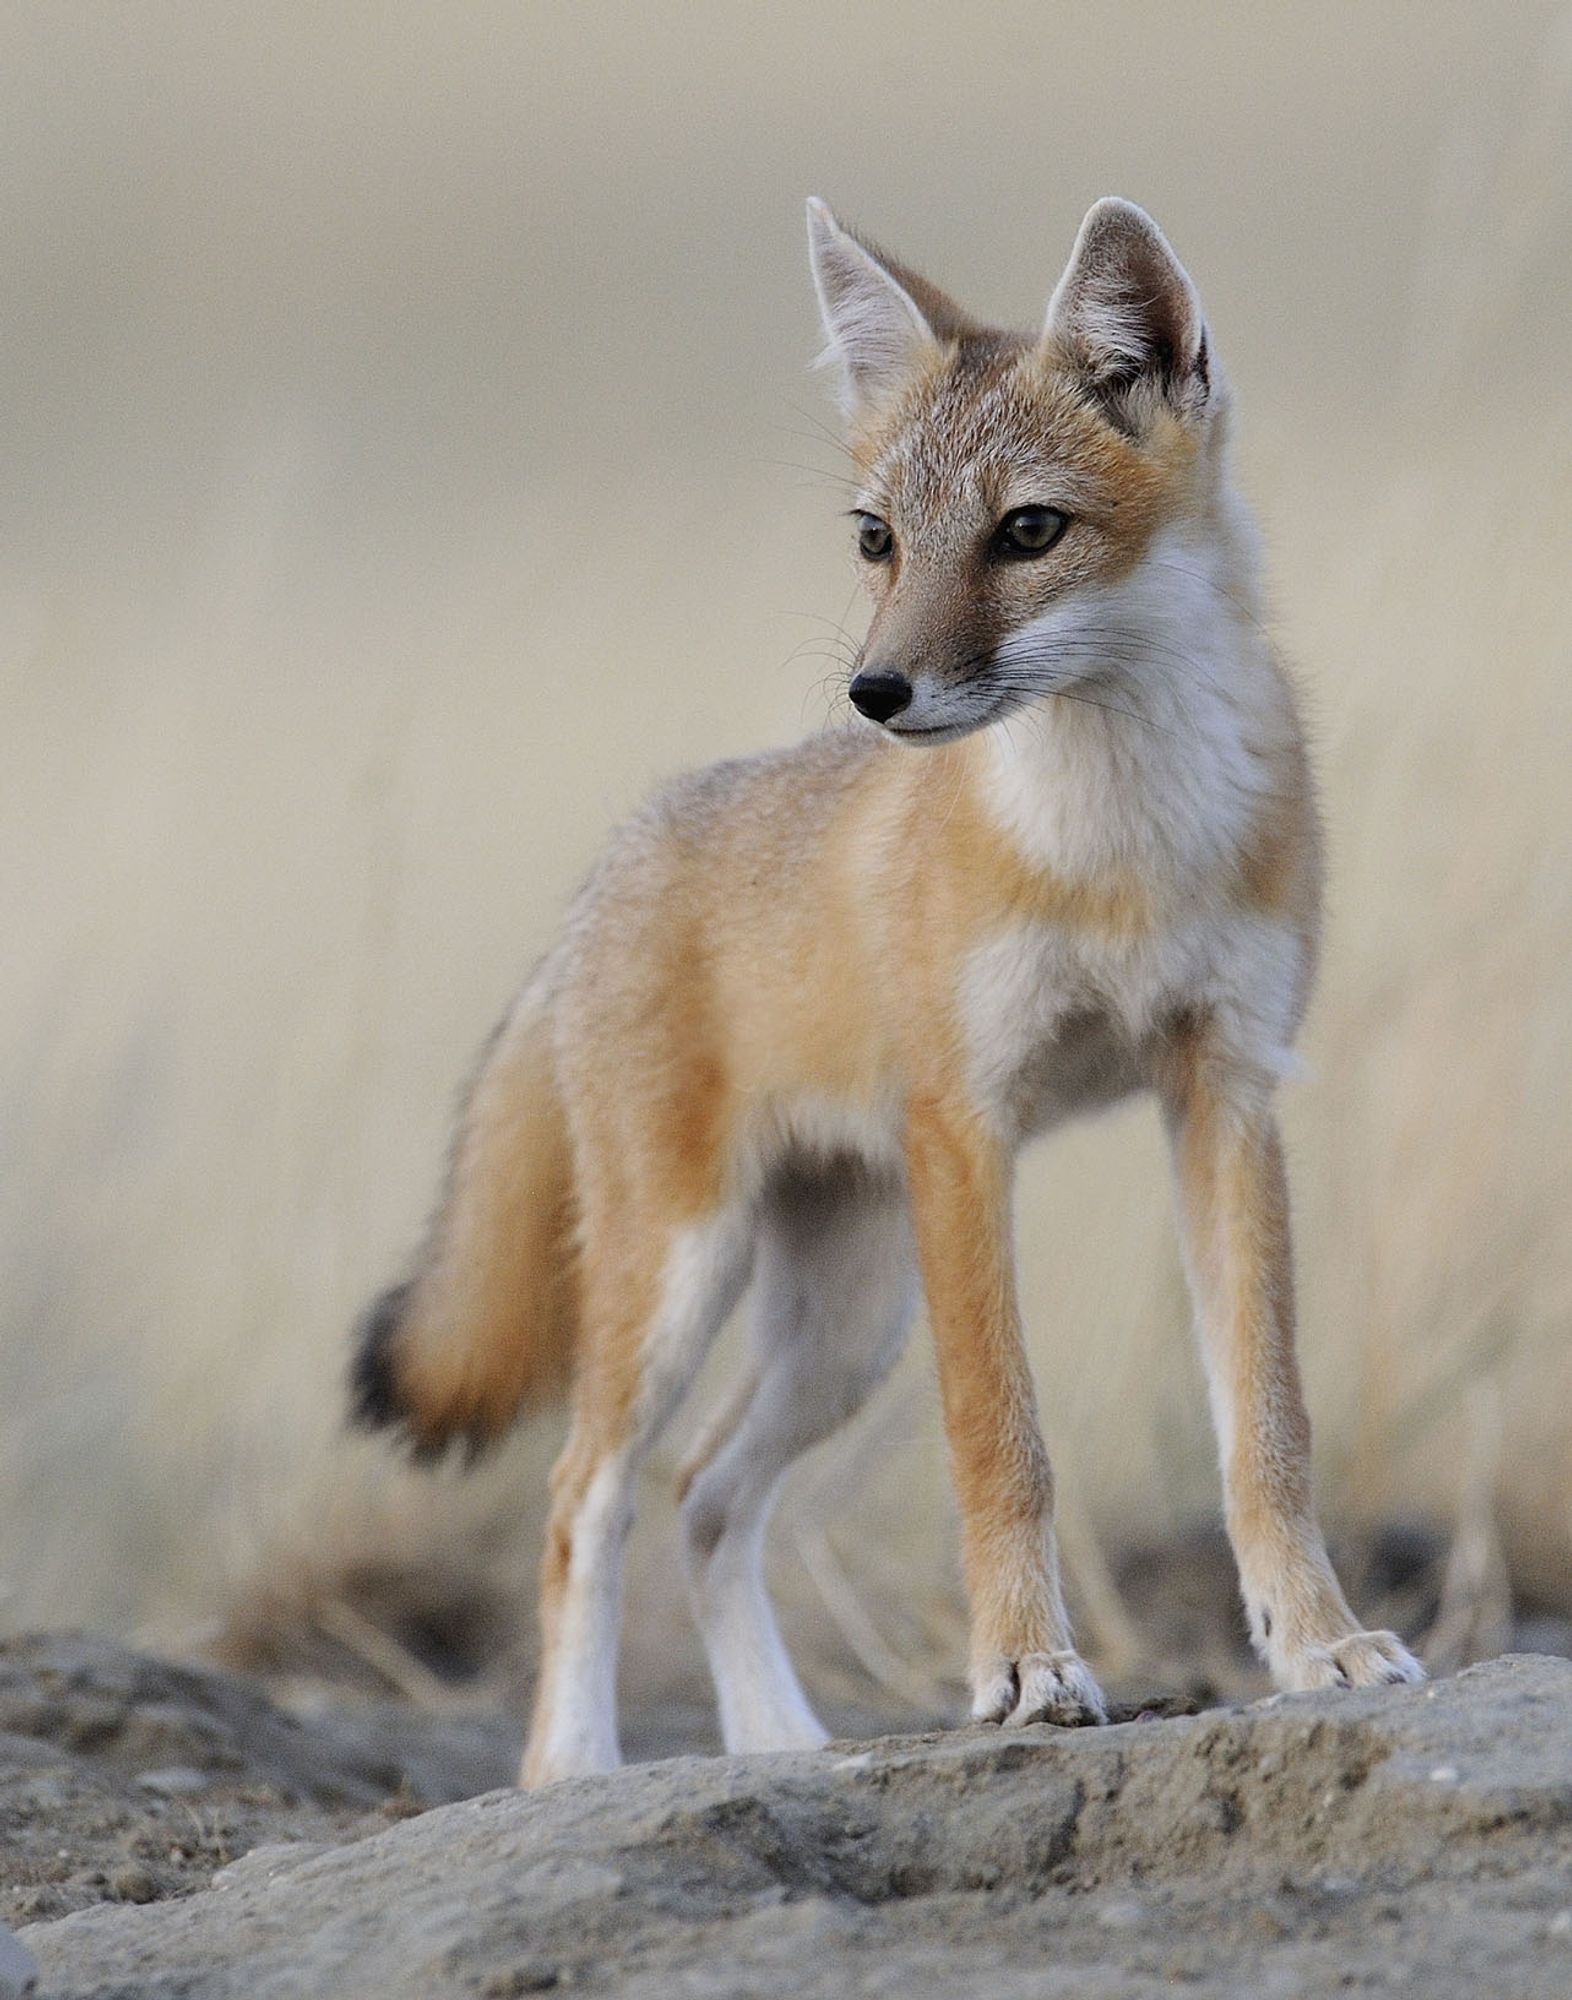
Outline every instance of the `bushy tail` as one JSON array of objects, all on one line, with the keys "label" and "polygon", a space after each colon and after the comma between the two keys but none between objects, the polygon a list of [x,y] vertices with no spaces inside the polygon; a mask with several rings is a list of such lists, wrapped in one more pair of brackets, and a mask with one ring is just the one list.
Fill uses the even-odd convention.
[{"label": "bushy tail", "polygon": [[415,1275],[378,1298],[361,1324],[351,1373],[352,1417],[363,1426],[402,1430],[418,1456],[433,1455],[455,1440],[477,1450],[502,1435],[525,1406],[548,1399],[567,1384],[574,1336],[572,1161],[544,1012],[527,997],[504,1024],[483,1059],[457,1128],[442,1201]]}]

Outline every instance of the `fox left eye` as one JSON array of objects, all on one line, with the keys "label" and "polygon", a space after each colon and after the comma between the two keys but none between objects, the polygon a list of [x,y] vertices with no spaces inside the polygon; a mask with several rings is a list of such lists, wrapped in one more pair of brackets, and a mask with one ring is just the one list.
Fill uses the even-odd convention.
[{"label": "fox left eye", "polygon": [[996,550],[1004,555],[1019,557],[1040,555],[1052,548],[1068,526],[1068,517],[1058,510],[1046,507],[1027,507],[1012,511],[1000,523],[994,538]]},{"label": "fox left eye", "polygon": [[861,557],[872,563],[888,562],[893,554],[894,544],[893,531],[883,519],[871,513],[862,513],[857,517],[859,525],[858,546]]}]

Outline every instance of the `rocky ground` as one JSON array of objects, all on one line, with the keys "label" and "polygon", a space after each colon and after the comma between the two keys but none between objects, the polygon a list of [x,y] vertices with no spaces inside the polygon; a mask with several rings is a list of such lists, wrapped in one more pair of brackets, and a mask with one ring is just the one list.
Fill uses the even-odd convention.
[{"label": "rocky ground", "polygon": [[[288,1714],[243,1677],[161,1663],[100,1641],[47,1639],[0,1647],[0,1909],[38,1965],[38,1994],[96,2000],[407,2000],[574,1989],[631,1996],[840,1995],[1141,1996],[1179,1989],[1251,1999],[1397,1989],[1435,1997],[1572,1993],[1572,1660],[1517,1656],[1420,1690],[1271,1700],[1081,1732],[964,1730],[845,1743],[817,1757],[676,1757],[528,1797],[503,1789],[517,1754],[508,1717],[340,1699]],[[0,1997],[22,1989],[21,1961],[0,1932]],[[682,1744],[680,1715],[641,1743],[650,1752]]]}]

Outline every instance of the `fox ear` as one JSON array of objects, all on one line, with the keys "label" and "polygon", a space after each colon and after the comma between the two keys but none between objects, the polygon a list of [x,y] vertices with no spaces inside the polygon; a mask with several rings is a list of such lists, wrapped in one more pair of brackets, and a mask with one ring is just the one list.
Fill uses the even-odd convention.
[{"label": "fox ear", "polygon": [[1153,389],[1186,414],[1199,415],[1209,402],[1212,385],[1206,328],[1197,291],[1153,219],[1132,203],[1110,196],[1093,205],[1084,220],[1068,265],[1049,303],[1046,333],[1117,419],[1132,428],[1139,414],[1136,390]]},{"label": "fox ear", "polygon": [[971,328],[972,322],[943,293],[845,230],[822,201],[810,197],[807,208],[810,261],[828,343],[819,361],[838,370],[842,409],[849,417],[887,397],[928,353]]}]

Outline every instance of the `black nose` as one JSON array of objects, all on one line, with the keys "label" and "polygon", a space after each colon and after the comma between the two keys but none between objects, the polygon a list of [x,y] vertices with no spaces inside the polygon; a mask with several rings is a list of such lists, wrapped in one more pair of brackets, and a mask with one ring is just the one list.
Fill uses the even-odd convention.
[{"label": "black nose", "polygon": [[850,700],[862,715],[877,722],[887,721],[907,708],[911,703],[913,691],[910,681],[899,671],[884,669],[870,669],[858,672],[851,681],[848,692]]}]

